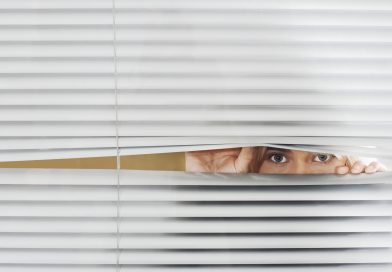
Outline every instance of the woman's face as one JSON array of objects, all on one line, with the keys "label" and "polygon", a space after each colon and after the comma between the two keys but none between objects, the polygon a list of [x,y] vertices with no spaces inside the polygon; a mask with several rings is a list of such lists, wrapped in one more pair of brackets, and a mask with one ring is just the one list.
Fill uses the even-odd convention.
[{"label": "woman's face", "polygon": [[335,173],[336,167],[343,166],[346,164],[346,157],[338,158],[334,155],[323,153],[315,153],[302,151],[281,149],[277,148],[267,148],[263,155],[263,161],[259,171],[259,173],[281,174],[331,174]]}]

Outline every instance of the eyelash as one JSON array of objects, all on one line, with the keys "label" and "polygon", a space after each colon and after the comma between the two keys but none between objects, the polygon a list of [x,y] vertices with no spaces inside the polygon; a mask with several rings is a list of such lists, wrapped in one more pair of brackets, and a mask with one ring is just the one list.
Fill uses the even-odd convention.
[{"label": "eyelash", "polygon": [[[273,153],[268,156],[270,161],[278,165],[281,165],[287,162],[287,157],[282,153]],[[286,161],[282,162],[275,162],[272,158],[277,155],[278,155],[279,155],[285,158]]]},{"label": "eyelash", "polygon": [[[275,164],[280,165],[287,163],[287,157],[282,153],[273,153],[268,156],[269,160]],[[325,164],[330,163],[335,156],[330,154],[325,154],[319,153],[321,154],[316,154],[313,159],[314,162],[319,163]],[[281,162],[277,162],[273,160],[273,157],[277,155],[281,155],[280,156],[284,157],[285,161]],[[320,155],[326,155],[328,156],[327,160],[323,161],[316,161],[317,156],[319,156]]]},{"label": "eyelash", "polygon": [[[330,154],[326,154],[320,153],[321,154],[316,154],[313,159],[314,162],[319,163],[325,163],[323,164],[331,162],[332,160],[335,156]],[[324,155],[328,156],[327,160],[323,161],[316,161],[316,158],[320,155]]]}]

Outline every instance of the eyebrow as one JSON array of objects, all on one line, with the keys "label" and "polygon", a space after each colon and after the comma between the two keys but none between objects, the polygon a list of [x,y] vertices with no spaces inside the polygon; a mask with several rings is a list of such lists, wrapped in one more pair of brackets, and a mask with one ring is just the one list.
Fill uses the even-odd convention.
[{"label": "eyebrow", "polygon": [[285,149],[273,147],[267,147],[266,152],[269,151],[278,151],[284,153],[290,152],[291,154],[292,150],[288,149]]}]

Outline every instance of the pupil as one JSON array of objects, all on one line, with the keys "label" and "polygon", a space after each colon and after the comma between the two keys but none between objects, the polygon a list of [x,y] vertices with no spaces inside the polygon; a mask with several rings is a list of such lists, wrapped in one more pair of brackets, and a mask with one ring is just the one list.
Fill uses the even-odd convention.
[{"label": "pupil", "polygon": [[319,155],[320,162],[321,161],[325,161],[327,159],[327,155],[323,154]]},{"label": "pupil", "polygon": [[275,155],[275,161],[280,162],[283,160],[283,156],[281,155]]}]

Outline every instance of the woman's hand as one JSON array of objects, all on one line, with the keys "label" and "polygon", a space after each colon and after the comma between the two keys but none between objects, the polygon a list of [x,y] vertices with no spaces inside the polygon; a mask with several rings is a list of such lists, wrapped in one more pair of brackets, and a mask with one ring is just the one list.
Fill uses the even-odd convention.
[{"label": "woman's hand", "polygon": [[368,164],[365,164],[360,158],[356,158],[348,157],[347,162],[345,166],[338,167],[336,171],[337,173],[342,175],[347,174],[354,174],[367,173],[369,174],[377,172],[382,172],[387,170],[387,168],[382,164],[378,161],[376,160]]},{"label": "woman's hand", "polygon": [[257,156],[256,157],[257,148],[251,147],[245,147],[241,148],[222,149],[199,151],[187,152],[185,153],[186,163],[186,171],[193,172],[206,172],[241,173],[248,173],[251,165]]}]

